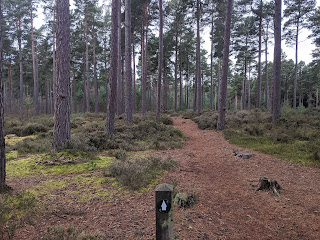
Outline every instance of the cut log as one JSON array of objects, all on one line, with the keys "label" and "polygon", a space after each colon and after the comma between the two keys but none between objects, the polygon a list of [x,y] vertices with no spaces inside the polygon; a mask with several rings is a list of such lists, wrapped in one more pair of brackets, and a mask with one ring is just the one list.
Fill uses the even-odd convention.
[{"label": "cut log", "polygon": [[252,153],[236,152],[234,153],[236,157],[239,157],[244,159],[248,159],[256,155],[252,154]]},{"label": "cut log", "polygon": [[262,190],[266,191],[270,190],[274,191],[272,192],[279,197],[280,196],[280,192],[279,194],[278,190],[283,189],[281,187],[276,180],[270,178],[270,179],[265,177],[261,177],[259,180],[259,182],[258,186],[257,191]]}]

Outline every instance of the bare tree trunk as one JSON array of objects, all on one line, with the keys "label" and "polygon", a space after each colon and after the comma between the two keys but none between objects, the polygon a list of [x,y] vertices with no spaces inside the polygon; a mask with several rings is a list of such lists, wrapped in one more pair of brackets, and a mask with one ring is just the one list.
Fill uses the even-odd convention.
[{"label": "bare tree trunk", "polygon": [[[246,108],[246,93],[247,85],[246,87],[247,77],[247,52],[245,52],[244,67],[244,73],[242,87],[242,109],[245,110]],[[246,46],[247,44],[247,36],[246,38]]]},{"label": "bare tree trunk", "polygon": [[296,33],[296,40],[295,44],[296,49],[295,56],[295,69],[294,84],[293,101],[293,108],[296,109],[296,102],[297,86],[297,81],[298,65],[298,41],[299,27],[299,23],[297,24]]},{"label": "bare tree trunk", "polygon": [[145,38],[145,34],[146,16],[147,6],[145,5],[144,4],[143,9],[142,23],[141,40],[141,57],[142,65],[141,82],[142,80],[141,87],[141,91],[142,101],[141,105],[142,109],[142,115],[145,115],[147,108],[147,104],[146,93],[147,95],[146,89],[147,85],[146,78],[146,70],[145,72],[146,64],[146,53]]},{"label": "bare tree trunk", "polygon": [[50,93],[52,99],[51,103],[52,102],[51,108],[52,108],[51,112],[54,112],[55,101],[55,97],[56,93],[55,94],[56,88],[56,68],[56,25],[56,3],[54,7],[53,22],[53,30],[52,36],[53,46],[53,77],[52,86],[52,90]]},{"label": "bare tree trunk", "polygon": [[180,39],[180,68],[179,66],[180,74],[179,72],[180,78],[180,97],[179,106],[181,110],[183,107],[183,75],[182,70],[183,72],[182,67],[182,58],[181,43],[181,37]]},{"label": "bare tree trunk", "polygon": [[251,107],[251,75],[250,77],[251,72],[250,63],[249,64],[249,69],[248,84],[248,108],[250,111]]},{"label": "bare tree trunk", "polygon": [[93,37],[93,57],[94,73],[94,85],[95,101],[95,113],[97,113],[99,112],[98,97],[98,86],[97,73],[97,69],[96,52],[96,45],[95,36],[91,36]]},{"label": "bare tree trunk", "polygon": [[57,0],[57,71],[58,75],[57,79],[55,107],[54,122],[53,143],[52,148],[54,152],[61,150],[65,146],[66,142],[70,139],[70,21],[69,0]]},{"label": "bare tree trunk", "polygon": [[134,39],[135,39],[133,35],[132,38],[132,49],[133,65],[133,110],[132,108],[134,115],[136,112],[136,71],[135,54],[135,43]]},{"label": "bare tree trunk", "polygon": [[34,82],[33,93],[33,97],[34,113],[35,115],[39,115],[39,87],[37,69],[37,65],[35,49],[34,29],[33,24],[33,8],[32,3],[31,1],[30,9],[30,13],[31,29],[31,33],[32,51],[33,71],[33,78]]},{"label": "bare tree trunk", "polygon": [[213,77],[213,56],[214,46],[213,42],[214,36],[213,30],[214,32],[214,23],[213,14],[212,12],[211,21],[211,42],[210,59],[210,110],[213,111],[214,107],[214,94]]},{"label": "bare tree trunk", "polygon": [[106,110],[108,110],[109,93],[108,80],[107,62],[107,41],[105,38],[104,47],[104,61],[105,79],[105,83],[106,99]]},{"label": "bare tree trunk", "polygon": [[262,4],[263,4],[262,0],[260,0],[260,8],[259,25],[259,42],[258,59],[258,71],[257,94],[257,108],[260,108],[261,104],[261,54],[262,36]]},{"label": "bare tree trunk", "polygon": [[164,70],[163,83],[163,96],[162,94],[163,98],[163,111],[166,111],[168,108],[168,88],[167,75],[167,71],[166,60],[164,63],[163,72]]},{"label": "bare tree trunk", "polygon": [[197,98],[196,102],[197,106],[197,110],[199,113],[202,109],[202,101],[201,99],[202,95],[201,90],[202,92],[201,81],[201,74],[200,55],[200,20],[201,10],[200,1],[202,0],[197,0],[197,35],[196,54],[196,75],[197,91]]},{"label": "bare tree trunk", "polygon": [[126,117],[126,122],[130,124],[132,124],[132,72],[131,63],[132,65],[131,56],[131,2],[130,0],[126,0],[125,3],[125,64],[126,84],[126,103],[125,107]]},{"label": "bare tree trunk", "polygon": [[235,92],[235,109],[237,112],[238,108],[238,101],[237,92]]},{"label": "bare tree trunk", "polygon": [[269,83],[268,66],[268,29],[269,23],[267,22],[266,38],[265,41],[265,70],[266,74],[265,85],[265,92],[266,98],[265,100],[267,107],[268,110],[271,111],[270,92],[269,94]]},{"label": "bare tree trunk", "polygon": [[189,109],[189,56],[187,56],[187,68],[186,83],[186,108]]},{"label": "bare tree trunk", "polygon": [[118,62],[117,71],[118,69],[117,76],[117,82],[118,80],[117,89],[117,115],[121,115],[122,113],[122,87],[123,89],[122,82],[121,74],[122,72],[122,58],[121,39],[121,1],[119,1],[118,4],[119,4],[118,9],[118,17],[119,15],[118,22],[118,28],[119,26],[118,33],[118,46],[119,44],[118,51]]},{"label": "bare tree trunk", "polygon": [[273,107],[272,109],[273,121],[279,120],[280,116],[281,92],[281,4],[282,0],[275,0],[275,23],[274,36],[275,40],[274,47],[274,54],[273,75]]},{"label": "bare tree trunk", "polygon": [[0,0],[0,52],[0,193],[2,188],[3,189],[4,189],[6,185],[6,164],[5,147],[5,143],[4,122],[4,92],[3,85],[2,70],[3,56],[2,33],[2,1]]},{"label": "bare tree trunk", "polygon": [[74,109],[74,113],[77,113],[77,90],[76,79],[75,70],[73,70],[73,101]]},{"label": "bare tree trunk", "polygon": [[85,92],[86,99],[85,104],[85,112],[90,112],[90,87],[89,70],[89,65],[88,54],[89,56],[88,49],[88,29],[87,12],[87,8],[86,6],[85,13],[85,43],[86,47],[85,66],[86,77]]},{"label": "bare tree trunk", "polygon": [[20,86],[19,97],[19,112],[20,118],[23,118],[24,100],[24,94],[23,77],[23,71],[22,54],[22,48],[21,37],[19,33],[20,31],[21,33],[21,19],[20,16],[16,23],[17,27],[18,37],[19,57],[19,66],[20,70],[19,81]]},{"label": "bare tree trunk", "polygon": [[220,103],[219,105],[220,100],[220,96],[221,82],[221,71],[220,73],[221,67],[221,61],[219,57],[218,62],[218,70],[217,74],[218,82],[218,87],[217,91],[218,89],[217,104],[217,110],[219,109]]},{"label": "bare tree trunk", "polygon": [[163,56],[163,15],[162,4],[162,0],[159,0],[159,15],[160,19],[159,34],[159,41],[158,60],[158,71],[157,90],[157,102],[156,119],[158,120],[160,119],[161,103],[161,86],[162,74]]},{"label": "bare tree trunk", "polygon": [[111,34],[111,50],[110,73],[110,81],[109,79],[110,87],[109,101],[106,122],[106,132],[108,136],[112,137],[114,133],[114,126],[115,114],[116,110],[115,108],[117,101],[117,74],[118,58],[119,54],[118,50],[119,46],[118,41],[118,32],[120,27],[118,24],[118,18],[120,18],[118,9],[120,0],[112,0],[112,14],[111,19],[112,23]]},{"label": "bare tree trunk", "polygon": [[178,69],[178,27],[176,22],[175,44],[175,66],[174,73],[175,71],[174,80],[174,112],[177,112],[177,99],[178,89],[177,91],[178,85],[178,81],[177,77]]},{"label": "bare tree trunk", "polygon": [[319,90],[317,87],[316,96],[316,109],[319,109]]},{"label": "bare tree trunk", "polygon": [[223,66],[221,83],[220,96],[219,106],[218,119],[217,130],[223,130],[225,126],[225,119],[227,100],[227,86],[228,70],[229,54],[230,40],[231,24],[232,6],[233,2],[232,0],[228,0],[227,3],[226,19],[225,26],[224,44],[223,57]]},{"label": "bare tree trunk", "polygon": [[9,91],[8,96],[9,99],[8,100],[9,114],[10,113],[14,112],[12,111],[13,107],[13,94],[12,77],[12,61],[11,57],[9,57],[9,61],[8,74],[9,90],[8,88]]}]

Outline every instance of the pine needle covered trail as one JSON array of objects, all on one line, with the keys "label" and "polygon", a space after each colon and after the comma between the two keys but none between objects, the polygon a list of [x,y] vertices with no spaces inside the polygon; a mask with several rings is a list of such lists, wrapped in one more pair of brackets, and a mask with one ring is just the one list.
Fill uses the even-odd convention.
[{"label": "pine needle covered trail", "polygon": [[[181,149],[165,150],[151,153],[164,157],[171,156],[178,164],[178,168],[168,173],[159,183],[173,183],[178,191],[184,191],[194,193],[196,197],[196,202],[191,208],[183,209],[174,206],[174,232],[178,239],[192,240],[197,239],[228,239],[232,240],[243,239],[297,239],[301,240],[320,239],[320,169],[305,167],[279,160],[274,157],[257,152],[253,152],[254,156],[248,159],[233,156],[235,151],[248,152],[252,151],[229,144],[224,138],[223,133],[212,130],[200,130],[193,121],[179,117],[174,117],[174,127],[180,129],[188,138]],[[15,239],[39,239],[46,235],[48,227],[59,226],[76,226],[88,232],[98,232],[106,239],[155,239],[155,222],[154,189],[141,193],[124,192],[114,189],[109,183],[105,183],[110,190],[110,197],[104,200],[97,198],[82,202],[56,202],[55,198],[46,200],[46,206],[51,206],[38,216],[34,226],[27,226],[18,230]],[[256,191],[260,177],[275,178],[282,187],[280,198],[269,191]],[[84,176],[90,178],[101,178],[102,171],[94,171]],[[18,179],[10,182],[13,187],[29,184]],[[67,189],[62,192],[58,190],[55,194],[64,194],[76,189]]]},{"label": "pine needle covered trail", "polygon": [[[180,169],[171,174],[170,178],[177,180],[179,189],[191,189],[198,194],[198,202],[194,207],[183,212],[179,211],[175,213],[176,231],[180,239],[196,239],[200,237],[206,239],[320,239],[320,168],[310,168],[282,161],[265,154],[254,152],[255,157],[249,159],[235,158],[233,152],[234,150],[248,152],[253,152],[230,144],[223,138],[223,133],[210,130],[199,130],[196,124],[190,120],[177,117],[174,121],[174,126],[184,132],[190,138],[182,149],[173,150],[170,154],[174,159],[180,163]],[[277,180],[284,189],[279,198],[270,192],[256,191],[256,184],[263,175]]]}]

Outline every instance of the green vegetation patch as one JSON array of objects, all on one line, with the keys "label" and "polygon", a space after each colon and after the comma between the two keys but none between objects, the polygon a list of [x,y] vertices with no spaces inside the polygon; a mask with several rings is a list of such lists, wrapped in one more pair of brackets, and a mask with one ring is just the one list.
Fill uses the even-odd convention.
[{"label": "green vegetation patch", "polygon": [[70,226],[66,227],[58,225],[58,226],[51,227],[47,229],[47,233],[44,238],[44,240],[59,240],[63,239],[72,240],[99,240],[106,239],[105,235],[103,233],[97,232],[87,232],[80,228],[77,228],[73,226]]},{"label": "green vegetation patch", "polygon": [[[304,165],[315,166],[320,166],[320,112],[313,110],[300,110],[294,111],[285,107],[280,119],[273,123],[271,114],[258,109],[238,111],[228,111],[226,117],[226,130],[224,131],[226,139],[231,143],[243,147],[278,156],[280,158],[290,161],[300,163]],[[218,114],[214,112],[204,112],[198,116],[193,116],[193,120],[197,123],[200,129],[216,129]]]},{"label": "green vegetation patch", "polygon": [[36,174],[55,175],[59,175],[77,173],[81,173],[94,170],[106,168],[110,163],[112,159],[111,157],[101,156],[96,157],[92,160],[88,159],[79,159],[65,158],[64,161],[66,162],[49,162],[52,164],[42,164],[52,155],[40,155],[33,158],[24,158],[8,162],[7,167],[7,173],[8,177],[25,177],[32,176]]},{"label": "green vegetation patch", "polygon": [[5,194],[0,194],[0,233],[1,239],[5,238],[12,239],[14,235],[16,230],[24,225],[24,223],[32,224],[32,220],[36,213],[36,204],[37,200],[35,196],[31,192],[27,191],[15,193],[10,192]]},{"label": "green vegetation patch", "polygon": [[95,198],[99,198],[106,199],[110,198],[111,194],[111,190],[107,188],[106,184],[106,180],[102,175],[101,177],[90,174],[67,176],[63,177],[59,177],[59,179],[50,179],[43,181],[34,187],[31,191],[35,195],[40,198],[51,198],[54,200],[60,200],[64,202],[69,202],[74,203],[85,202]]},{"label": "green vegetation patch", "polygon": [[[144,116],[138,115],[134,115],[132,125],[126,124],[124,114],[117,117],[115,123],[115,132],[112,138],[108,137],[105,132],[105,118],[104,114],[89,114],[78,114],[71,117],[71,139],[67,143],[65,148],[73,152],[85,152],[93,155],[105,150],[118,149],[124,149],[128,151],[142,151],[152,149],[169,149],[181,147],[182,143],[185,138],[182,132],[172,127],[173,121],[169,116],[162,114],[158,122],[154,113],[149,113]],[[8,131],[20,136],[22,131],[29,134],[27,138],[12,138],[8,151],[16,150],[22,156],[35,153],[38,154],[50,152],[52,144],[52,129],[51,125],[52,117],[47,116],[43,116],[38,118],[34,118],[32,123],[13,122],[7,124]],[[14,128],[22,128],[18,131],[13,131]]]},{"label": "green vegetation patch", "polygon": [[[143,191],[148,188],[150,184],[154,184],[164,171],[170,170],[176,166],[176,162],[170,158],[163,160],[161,158],[153,156],[149,156],[145,157],[127,158],[113,162],[108,168],[109,172],[109,176],[113,177],[121,184],[133,190],[139,190]],[[140,189],[145,188],[144,190]]]}]

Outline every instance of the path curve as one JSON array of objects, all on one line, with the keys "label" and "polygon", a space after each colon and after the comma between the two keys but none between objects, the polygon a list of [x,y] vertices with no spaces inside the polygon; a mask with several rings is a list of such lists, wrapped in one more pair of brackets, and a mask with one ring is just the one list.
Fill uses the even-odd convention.
[{"label": "path curve", "polygon": [[[178,222],[175,227],[180,239],[301,239],[320,239],[320,169],[301,166],[283,161],[271,156],[229,144],[224,138],[223,133],[212,130],[200,130],[193,121],[175,116],[173,125],[186,134],[189,138],[182,149],[171,150],[170,155],[180,163],[180,168],[175,172],[169,174],[168,178],[176,179],[178,187],[195,191],[199,196],[198,202],[194,207],[183,212],[179,211],[176,215]],[[276,179],[284,189],[279,198],[268,192],[255,191],[255,186],[261,176]],[[243,159],[234,157],[233,150],[252,152],[257,156],[250,159]]]}]

